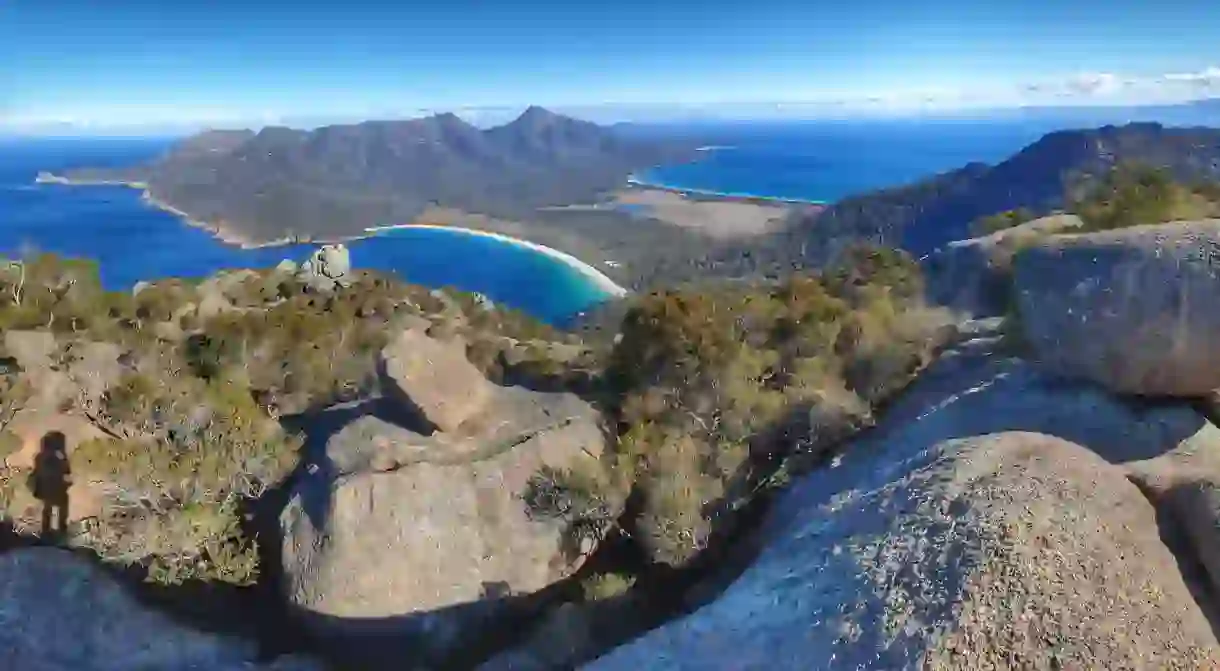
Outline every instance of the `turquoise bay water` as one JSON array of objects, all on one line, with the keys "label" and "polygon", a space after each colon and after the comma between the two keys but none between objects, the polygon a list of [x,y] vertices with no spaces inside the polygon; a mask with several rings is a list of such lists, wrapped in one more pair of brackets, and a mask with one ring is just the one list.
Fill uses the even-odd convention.
[{"label": "turquoise bay water", "polygon": [[[245,250],[222,243],[205,231],[188,226],[174,216],[142,204],[138,190],[121,187],[77,187],[32,183],[39,170],[59,171],[78,166],[129,165],[157,155],[169,145],[168,140],[126,139],[0,141],[0,255],[13,255],[27,249],[98,260],[103,283],[114,290],[129,287],[138,281],[170,277],[201,277],[226,268],[269,267],[286,258],[300,261],[307,257],[314,246],[301,245]],[[493,239],[434,229],[398,229],[349,244],[355,267],[395,272],[409,282],[434,287],[450,287],[483,293],[498,303],[520,309],[552,323],[560,323],[606,299],[607,295],[580,272],[541,253]]]}]

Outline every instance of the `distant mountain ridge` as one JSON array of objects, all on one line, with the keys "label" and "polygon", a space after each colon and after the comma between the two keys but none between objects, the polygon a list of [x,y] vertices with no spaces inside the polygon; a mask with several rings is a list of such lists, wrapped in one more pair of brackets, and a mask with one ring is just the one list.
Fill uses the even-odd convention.
[{"label": "distant mountain ridge", "polygon": [[510,123],[481,131],[450,112],[416,119],[327,126],[310,131],[271,126],[258,131],[209,131],[187,138],[150,165],[120,170],[76,170],[66,176],[71,179],[122,179],[147,183],[152,197],[205,222],[219,222],[252,240],[274,240],[290,235],[319,238],[355,235],[372,226],[411,222],[430,205],[504,217],[525,217],[542,207],[591,201],[601,193],[619,187],[632,171],[690,157],[692,148],[679,143],[622,138],[612,130],[532,106]]},{"label": "distant mountain ridge", "polygon": [[983,216],[1020,207],[1046,213],[1064,205],[1064,196],[1072,181],[1086,175],[1099,175],[1120,162],[1133,162],[1164,168],[1183,181],[1220,180],[1220,128],[1168,128],[1154,122],[1052,132],[995,166],[976,162],[905,186],[893,187],[841,200],[815,216],[792,219],[787,227],[768,238],[724,246],[705,258],[689,262],[687,272],[667,271],[678,276],[710,275],[740,277],[783,274],[795,268],[824,266],[850,244],[866,241],[886,246],[900,246],[919,256],[951,241],[970,237],[970,223]]}]

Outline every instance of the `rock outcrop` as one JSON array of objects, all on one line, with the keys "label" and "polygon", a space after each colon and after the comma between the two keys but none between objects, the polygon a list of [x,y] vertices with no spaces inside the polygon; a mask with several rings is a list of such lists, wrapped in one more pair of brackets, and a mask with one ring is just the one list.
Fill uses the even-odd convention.
[{"label": "rock outcrop", "polygon": [[1014,268],[1015,289],[1023,336],[1049,370],[1098,382],[1118,392],[1147,395],[1201,396],[1220,386],[1220,293],[1217,289],[1217,263],[1220,259],[1220,220],[1199,221],[1137,227],[1098,233],[1052,237],[1018,254]]},{"label": "rock outcrop", "polygon": [[1070,231],[1082,226],[1083,222],[1075,215],[1051,215],[985,236],[952,242],[930,254],[922,264],[925,270],[929,302],[979,317],[1001,316],[1007,309],[1011,296],[1011,267],[1013,256],[1021,249],[1048,235]]},{"label": "rock outcrop", "polygon": [[[441,344],[421,335],[412,336],[402,355],[423,357],[440,352],[427,384],[405,376],[414,404],[424,407],[429,423],[460,427],[460,433],[412,431],[374,416],[361,417],[332,436],[298,483],[281,517],[285,590],[290,601],[322,638],[376,661],[396,660],[400,669],[403,651],[413,651],[417,660],[441,663],[485,631],[489,623],[576,569],[597,539],[580,537],[563,521],[534,515],[526,502],[535,475],[545,467],[559,470],[599,467],[604,440],[597,411],[570,394],[544,394],[520,388],[500,388],[444,366],[458,361]],[[439,405],[419,399],[423,389],[432,384],[467,401],[472,386],[488,398],[477,414],[463,413],[461,422],[446,421],[458,415],[437,415]]]},{"label": "rock outcrop", "polygon": [[1220,430],[1209,423],[1196,439],[1184,442],[1162,456],[1127,464],[1128,476],[1156,506],[1160,514],[1163,533],[1183,560],[1182,565],[1192,583],[1200,602],[1210,607],[1206,612],[1216,624],[1220,622],[1220,562]]},{"label": "rock outcrop", "polygon": [[1120,401],[1095,387],[1054,381],[1023,361],[1002,358],[989,338],[980,337],[945,355],[888,411],[879,427],[848,445],[834,466],[802,476],[779,498],[760,532],[764,549],[754,563],[713,602],[598,659],[588,669],[696,669],[1217,668],[1220,646],[1159,534],[1155,512],[1118,463],[1153,458],[1173,449],[1220,449],[1210,443],[1214,430],[1191,408]]},{"label": "rock outcrop", "polygon": [[0,553],[0,668],[28,671],[189,671],[204,669],[215,671],[323,671],[321,666],[306,659],[282,659],[270,666],[256,665],[257,653],[254,643],[186,630],[166,617],[142,606],[111,578],[87,561],[61,549],[33,548]]},{"label": "rock outcrop", "polygon": [[408,411],[419,415],[433,427],[446,432],[456,431],[466,420],[483,411],[491,395],[491,385],[479,370],[466,359],[465,345],[459,341],[442,341],[430,337],[419,329],[404,329],[381,351],[379,366],[385,392],[402,403]]},{"label": "rock outcrop", "polygon": [[330,244],[319,247],[306,261],[302,263],[297,272],[298,278],[304,281],[310,286],[323,291],[327,291],[347,285],[351,279],[351,268],[350,253],[344,244]]}]

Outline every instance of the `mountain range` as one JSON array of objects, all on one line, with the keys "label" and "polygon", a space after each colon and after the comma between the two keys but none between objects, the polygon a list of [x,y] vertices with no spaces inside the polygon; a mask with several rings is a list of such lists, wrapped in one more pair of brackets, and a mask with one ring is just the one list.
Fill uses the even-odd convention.
[{"label": "mountain range", "polygon": [[1045,213],[1063,207],[1068,188],[1083,176],[1100,175],[1119,162],[1134,162],[1167,168],[1180,180],[1220,180],[1220,129],[1171,127],[1149,122],[1050,133],[997,165],[974,163],[909,184],[849,197],[822,210],[794,208],[785,224],[764,235],[721,242],[662,222],[611,211],[544,210],[545,206],[592,202],[604,193],[621,187],[628,173],[652,165],[692,159],[696,155],[692,138],[604,127],[532,107],[508,124],[480,130],[450,113],[403,121],[376,121],[323,127],[309,132],[274,126],[257,131],[210,131],[186,138],[152,164],[123,169],[79,170],[68,174],[69,179],[145,181],[152,197],[198,220],[215,223],[249,241],[270,241],[295,236],[317,239],[358,235],[371,226],[412,222],[432,206],[500,218],[464,224],[516,235],[590,259],[615,259],[617,280],[634,289],[694,280],[780,276],[793,269],[824,266],[858,240],[903,247],[919,256],[970,233],[970,224],[981,217],[1017,207]]},{"label": "mountain range", "polygon": [[862,240],[888,246],[900,246],[920,256],[951,241],[970,237],[970,224],[980,217],[1016,208],[1045,213],[1063,207],[1069,188],[1080,179],[1100,175],[1121,162],[1165,168],[1181,181],[1220,180],[1220,128],[1171,128],[1157,123],[1133,123],[1128,125],[1052,132],[996,165],[975,163],[910,184],[847,198],[818,213],[792,218],[786,227],[770,236],[723,245],[705,257],[686,261],[686,272],[670,267],[663,274],[684,277],[781,275],[794,268],[824,266],[848,245]]},{"label": "mountain range", "polygon": [[119,170],[80,169],[66,176],[76,180],[104,179],[145,182],[152,197],[198,220],[221,223],[252,241],[274,240],[289,236],[321,238],[357,235],[370,226],[410,223],[431,205],[507,218],[528,217],[541,207],[590,202],[602,193],[621,186],[631,171],[691,157],[693,148],[682,143],[622,137],[612,130],[532,106],[510,123],[482,130],[449,113],[416,119],[327,126],[310,131],[271,126],[258,131],[209,131],[185,139],[152,164]]}]

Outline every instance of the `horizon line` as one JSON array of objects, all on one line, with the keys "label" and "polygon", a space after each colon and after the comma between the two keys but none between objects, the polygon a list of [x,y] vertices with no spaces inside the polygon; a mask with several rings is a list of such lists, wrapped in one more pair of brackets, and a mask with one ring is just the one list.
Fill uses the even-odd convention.
[{"label": "horizon line", "polygon": [[[277,127],[303,130],[380,121],[403,121],[453,115],[472,125],[480,126],[471,116],[489,112],[518,112],[505,120],[481,126],[487,128],[505,125],[529,108],[541,108],[567,117],[585,120],[579,113],[628,109],[668,113],[669,116],[596,122],[600,125],[658,125],[671,123],[778,121],[797,122],[947,118],[1028,111],[1063,112],[1186,107],[1209,103],[1220,103],[1220,95],[1169,101],[1125,102],[1086,100],[1008,104],[889,108],[881,107],[849,108],[838,102],[782,100],[758,102],[732,101],[711,104],[697,103],[598,103],[575,105],[494,105],[416,108],[405,114],[300,114],[259,121],[255,119],[185,119],[181,121],[158,121],[103,123],[61,120],[31,121],[7,126],[0,118],[0,138],[73,138],[77,137],[144,138],[168,138],[208,131],[258,130]],[[815,116],[775,114],[789,107],[824,112]],[[725,114],[735,108],[752,107],[752,114]]]}]

